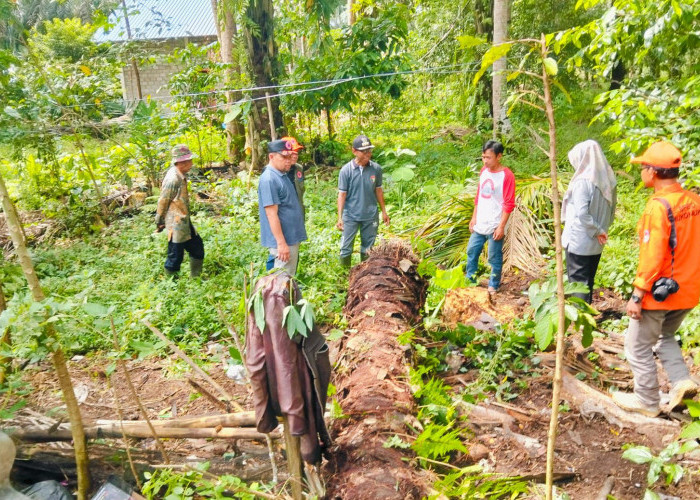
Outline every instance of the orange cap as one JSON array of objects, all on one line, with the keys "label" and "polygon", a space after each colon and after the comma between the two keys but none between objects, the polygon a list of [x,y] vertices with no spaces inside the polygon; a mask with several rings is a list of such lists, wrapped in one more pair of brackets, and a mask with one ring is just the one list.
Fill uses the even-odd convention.
[{"label": "orange cap", "polygon": [[291,143],[291,150],[295,152],[297,152],[304,148],[304,146],[299,143],[294,137],[288,136],[286,136],[281,138],[281,140]]},{"label": "orange cap", "polygon": [[681,152],[671,143],[664,141],[659,141],[650,145],[647,149],[641,156],[632,158],[630,163],[636,163],[643,164],[659,168],[671,169],[672,168],[679,168],[681,164],[682,156]]}]

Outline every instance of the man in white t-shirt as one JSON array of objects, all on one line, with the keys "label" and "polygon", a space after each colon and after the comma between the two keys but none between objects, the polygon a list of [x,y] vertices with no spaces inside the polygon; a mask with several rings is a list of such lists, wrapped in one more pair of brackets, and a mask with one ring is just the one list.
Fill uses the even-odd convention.
[{"label": "man in white t-shirt", "polygon": [[499,142],[490,140],[482,147],[482,155],[483,167],[480,173],[477,193],[474,204],[474,212],[469,226],[472,233],[467,248],[467,266],[466,275],[469,280],[476,282],[476,274],[480,255],[486,242],[488,241],[488,261],[491,267],[488,289],[490,293],[496,292],[500,286],[503,261],[503,245],[506,223],[515,206],[515,179],[512,171],[500,163],[504,149],[503,145]]}]

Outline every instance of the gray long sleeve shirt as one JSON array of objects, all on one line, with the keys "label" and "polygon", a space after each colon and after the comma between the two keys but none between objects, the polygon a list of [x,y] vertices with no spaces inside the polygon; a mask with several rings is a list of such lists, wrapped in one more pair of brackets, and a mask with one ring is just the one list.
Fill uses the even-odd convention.
[{"label": "gray long sleeve shirt", "polygon": [[581,255],[597,255],[602,253],[603,247],[597,240],[597,236],[603,233],[607,233],[608,229],[612,222],[616,206],[616,193],[614,193],[612,206],[603,196],[600,190],[590,181],[583,179],[575,179],[571,188],[571,195],[567,201],[566,219],[562,236],[562,244],[570,253]]}]

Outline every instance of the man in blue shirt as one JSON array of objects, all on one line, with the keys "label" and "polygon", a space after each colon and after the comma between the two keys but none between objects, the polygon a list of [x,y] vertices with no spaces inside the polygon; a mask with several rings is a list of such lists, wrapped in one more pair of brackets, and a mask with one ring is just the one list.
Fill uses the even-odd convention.
[{"label": "man in blue shirt", "polygon": [[343,166],[339,174],[339,190],[337,204],[338,214],[337,229],[342,231],[340,258],[341,264],[346,267],[350,267],[355,236],[360,230],[361,242],[360,252],[362,261],[366,260],[368,252],[375,242],[378,230],[378,213],[377,204],[379,204],[385,224],[390,225],[390,219],[386,211],[382,186],[382,168],[376,163],[371,161],[373,146],[366,135],[360,135],[353,140],[352,151],[355,158]]},{"label": "man in blue shirt", "polygon": [[269,162],[260,177],[258,187],[259,214],[261,231],[261,244],[268,248],[271,255],[275,257],[274,268],[284,268],[293,276],[296,272],[299,255],[299,243],[307,239],[304,221],[304,217],[295,187],[287,174],[294,163],[293,150],[293,144],[289,141],[277,140],[268,142]]}]

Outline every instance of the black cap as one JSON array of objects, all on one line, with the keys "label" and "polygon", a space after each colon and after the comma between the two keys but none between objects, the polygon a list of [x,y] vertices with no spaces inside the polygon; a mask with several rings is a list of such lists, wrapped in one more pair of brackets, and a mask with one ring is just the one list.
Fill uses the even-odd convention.
[{"label": "black cap", "polygon": [[366,135],[359,135],[354,139],[352,144],[352,148],[359,151],[364,151],[372,149],[375,147]]},{"label": "black cap", "polygon": [[290,141],[282,140],[276,140],[268,142],[268,153],[280,153],[288,151],[291,152],[293,151],[293,146]]}]

